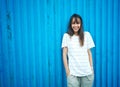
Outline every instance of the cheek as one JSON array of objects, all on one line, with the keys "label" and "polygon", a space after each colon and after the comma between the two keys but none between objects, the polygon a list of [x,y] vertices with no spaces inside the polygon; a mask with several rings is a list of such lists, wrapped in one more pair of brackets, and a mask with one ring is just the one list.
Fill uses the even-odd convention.
[{"label": "cheek", "polygon": [[75,27],[73,26],[75,25],[71,25],[71,28]]},{"label": "cheek", "polygon": [[81,26],[79,23],[78,27],[80,28]]}]

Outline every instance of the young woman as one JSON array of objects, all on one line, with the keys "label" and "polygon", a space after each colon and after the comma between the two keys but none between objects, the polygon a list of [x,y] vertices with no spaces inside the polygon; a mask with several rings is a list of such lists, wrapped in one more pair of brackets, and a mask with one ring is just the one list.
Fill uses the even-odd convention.
[{"label": "young woman", "polygon": [[63,61],[66,72],[67,78],[67,86],[70,87],[92,87],[93,82],[94,78],[93,64],[92,61],[92,54],[90,50],[90,48],[96,47],[95,46],[91,36],[89,32],[84,32],[83,27],[82,18],[77,14],[73,14],[70,19],[68,27],[68,29],[67,33],[64,34],[62,42],[63,54]]}]

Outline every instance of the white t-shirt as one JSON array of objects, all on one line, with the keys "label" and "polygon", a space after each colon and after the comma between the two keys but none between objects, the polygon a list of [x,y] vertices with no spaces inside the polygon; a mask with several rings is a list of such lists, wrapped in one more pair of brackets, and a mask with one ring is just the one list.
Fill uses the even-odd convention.
[{"label": "white t-shirt", "polygon": [[70,72],[71,75],[78,76],[84,76],[92,74],[92,71],[90,65],[89,58],[87,50],[93,47],[95,47],[94,43],[91,36],[89,32],[84,32],[84,44],[81,48],[79,41],[79,36],[73,35],[71,38],[69,34],[65,33],[63,37],[62,44],[62,48],[65,47],[69,48],[68,49],[68,60]]}]

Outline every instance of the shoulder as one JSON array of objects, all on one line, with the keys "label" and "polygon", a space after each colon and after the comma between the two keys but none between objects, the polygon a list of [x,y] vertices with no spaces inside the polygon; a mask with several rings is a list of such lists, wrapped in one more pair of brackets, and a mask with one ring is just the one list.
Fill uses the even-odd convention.
[{"label": "shoulder", "polygon": [[69,36],[69,34],[68,33],[64,33],[64,35]]},{"label": "shoulder", "polygon": [[90,32],[86,31],[84,31],[85,36],[86,35],[90,34]]},{"label": "shoulder", "polygon": [[85,30],[84,34],[86,37],[90,36],[90,32],[86,31]]},{"label": "shoulder", "polygon": [[63,37],[69,37],[69,34],[68,33],[64,33]]}]

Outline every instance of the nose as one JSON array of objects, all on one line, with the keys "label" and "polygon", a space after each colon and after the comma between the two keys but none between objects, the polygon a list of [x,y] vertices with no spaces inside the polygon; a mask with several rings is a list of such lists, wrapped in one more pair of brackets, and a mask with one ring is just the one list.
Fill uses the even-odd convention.
[{"label": "nose", "polygon": [[73,24],[76,26],[77,26],[77,23]]}]

